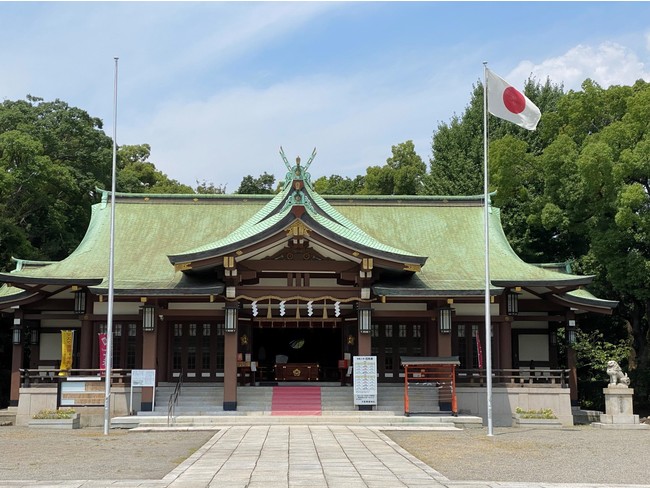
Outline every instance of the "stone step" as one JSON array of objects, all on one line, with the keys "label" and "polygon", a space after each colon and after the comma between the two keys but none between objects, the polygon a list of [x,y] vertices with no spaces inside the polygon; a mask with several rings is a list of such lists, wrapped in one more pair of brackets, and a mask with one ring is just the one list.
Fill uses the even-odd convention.
[{"label": "stone step", "polygon": [[[301,415],[295,416],[290,415],[276,416],[270,414],[231,412],[225,412],[219,415],[193,416],[176,416],[171,423],[175,429],[215,429],[220,426],[239,425],[268,425],[281,424],[304,425],[366,425],[381,426],[383,430],[391,427],[408,428],[434,428],[445,429],[482,427],[482,421],[481,417],[463,416],[455,417],[442,415],[432,416],[419,416],[387,415],[380,412],[365,411],[361,412],[335,412],[318,415],[305,416]],[[131,416],[129,417],[116,417],[111,420],[111,428],[118,428],[146,430],[163,429],[167,427],[167,416]]]},{"label": "stone step", "polygon": [[[175,409],[176,414],[186,414],[212,412],[221,412],[223,403],[223,384],[219,383],[208,384],[196,383],[184,384]],[[317,385],[310,383],[304,386],[321,386],[321,407],[324,412],[343,411],[353,412],[358,409],[354,404],[354,390],[351,386],[343,387],[337,384]],[[255,411],[266,412],[270,411],[273,393],[273,387],[262,386],[254,387],[245,386],[237,388],[238,410],[248,412]],[[404,414],[403,385],[379,385],[378,390],[378,404],[374,410]],[[157,388],[155,413],[166,416],[167,412],[169,396],[173,393],[175,386],[169,385],[164,385]],[[297,386],[292,383],[283,383],[284,386]],[[438,410],[432,406],[428,411]],[[438,401],[431,401],[432,405]]]}]

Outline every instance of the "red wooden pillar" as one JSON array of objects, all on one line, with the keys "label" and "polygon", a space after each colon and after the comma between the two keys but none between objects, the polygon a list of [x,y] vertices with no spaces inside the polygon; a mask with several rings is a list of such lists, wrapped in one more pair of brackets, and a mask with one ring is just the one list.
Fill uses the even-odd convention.
[{"label": "red wooden pillar", "polygon": [[498,323],[499,355],[500,362],[497,368],[504,369],[512,369],[512,323],[509,321]]},{"label": "red wooden pillar", "polygon": [[[156,368],[157,338],[158,334],[158,326],[156,326],[154,331],[143,331],[142,369],[155,370]],[[151,387],[142,387],[141,408],[142,411],[152,411],[153,407],[153,396],[155,389]]]},{"label": "red wooden pillar", "polygon": [[436,330],[438,341],[438,356],[443,357],[448,357],[452,355],[452,348],[451,331],[446,333],[440,332],[439,326],[436,326]]},{"label": "red wooden pillar", "polygon": [[[21,339],[20,344],[13,344],[12,349],[12,364],[10,390],[10,406],[18,406],[20,385],[20,368],[22,367],[23,357],[23,347],[22,338],[23,330],[21,330]],[[22,311],[19,310],[14,313],[14,321],[13,319],[14,328],[22,328],[22,319],[23,315]],[[13,341],[13,330],[12,332],[12,343]]]},{"label": "red wooden pillar", "polygon": [[371,333],[364,333],[358,332],[358,356],[371,356]]},{"label": "red wooden pillar", "polygon": [[227,302],[225,312],[225,322],[224,351],[224,394],[223,407],[224,411],[233,411],[237,409],[237,347],[238,349],[237,330],[238,317],[237,310],[238,302]]},{"label": "red wooden pillar", "polygon": [[81,322],[80,339],[80,345],[79,368],[82,369],[92,369],[93,349],[93,322],[87,319],[85,315]]}]

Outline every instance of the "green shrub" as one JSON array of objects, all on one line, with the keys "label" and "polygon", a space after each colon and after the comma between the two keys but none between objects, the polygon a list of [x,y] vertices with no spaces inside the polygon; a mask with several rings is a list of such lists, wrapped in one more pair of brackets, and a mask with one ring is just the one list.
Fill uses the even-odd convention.
[{"label": "green shrub", "polygon": [[42,410],[37,413],[33,416],[33,419],[69,419],[73,417],[75,413],[75,410],[71,408],[66,408],[62,409],[52,410],[46,409]]},{"label": "green shrub", "polygon": [[526,419],[557,419],[552,409],[548,408],[536,410],[525,410],[518,406],[515,411],[521,418]]}]

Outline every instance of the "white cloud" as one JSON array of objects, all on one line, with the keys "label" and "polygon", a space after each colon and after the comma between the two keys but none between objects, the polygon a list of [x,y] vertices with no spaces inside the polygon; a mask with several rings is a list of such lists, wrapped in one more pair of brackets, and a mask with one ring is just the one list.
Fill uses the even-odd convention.
[{"label": "white cloud", "polygon": [[[432,85],[421,88],[404,87],[388,94],[374,73],[356,77],[340,78],[321,76],[293,79],[264,88],[237,87],[220,92],[205,100],[167,102],[149,119],[121,130],[123,145],[144,141],[152,145],[152,160],[157,168],[174,178],[191,185],[205,179],[216,184],[225,184],[229,192],[235,191],[244,176],[250,174],[256,177],[266,171],[282,179],[285,170],[278,153],[279,145],[283,146],[289,158],[300,155],[304,160],[316,145],[319,153],[310,170],[313,177],[336,174],[350,177],[364,173],[367,166],[384,164],[392,146],[412,138],[420,155],[427,161],[430,150],[431,133],[438,119],[447,118],[453,109],[450,105],[448,90]],[[435,117],[433,112],[443,113],[444,117]]]},{"label": "white cloud", "polygon": [[612,85],[630,85],[639,79],[650,80],[650,71],[646,63],[639,59],[638,55],[629,48],[613,42],[604,42],[595,47],[581,44],[569,50],[563,55],[553,58],[549,58],[538,64],[528,61],[522,61],[507,77],[513,83],[523,83],[531,74],[542,83],[549,77],[553,83],[563,83],[566,90],[571,89],[578,90],[585,79],[590,78],[605,88]]}]

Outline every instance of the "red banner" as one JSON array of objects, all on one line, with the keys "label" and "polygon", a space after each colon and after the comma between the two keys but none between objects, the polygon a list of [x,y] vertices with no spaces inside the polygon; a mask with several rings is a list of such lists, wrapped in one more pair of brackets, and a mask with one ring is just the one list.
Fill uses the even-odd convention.
[{"label": "red banner", "polygon": [[483,356],[482,347],[480,339],[480,334],[477,333],[475,337],[476,337],[477,352],[478,362],[478,368],[481,369],[483,368]]},{"label": "red banner", "polygon": [[107,333],[98,333],[99,345],[99,366],[100,370],[105,371],[106,369],[106,364],[107,342]]}]

